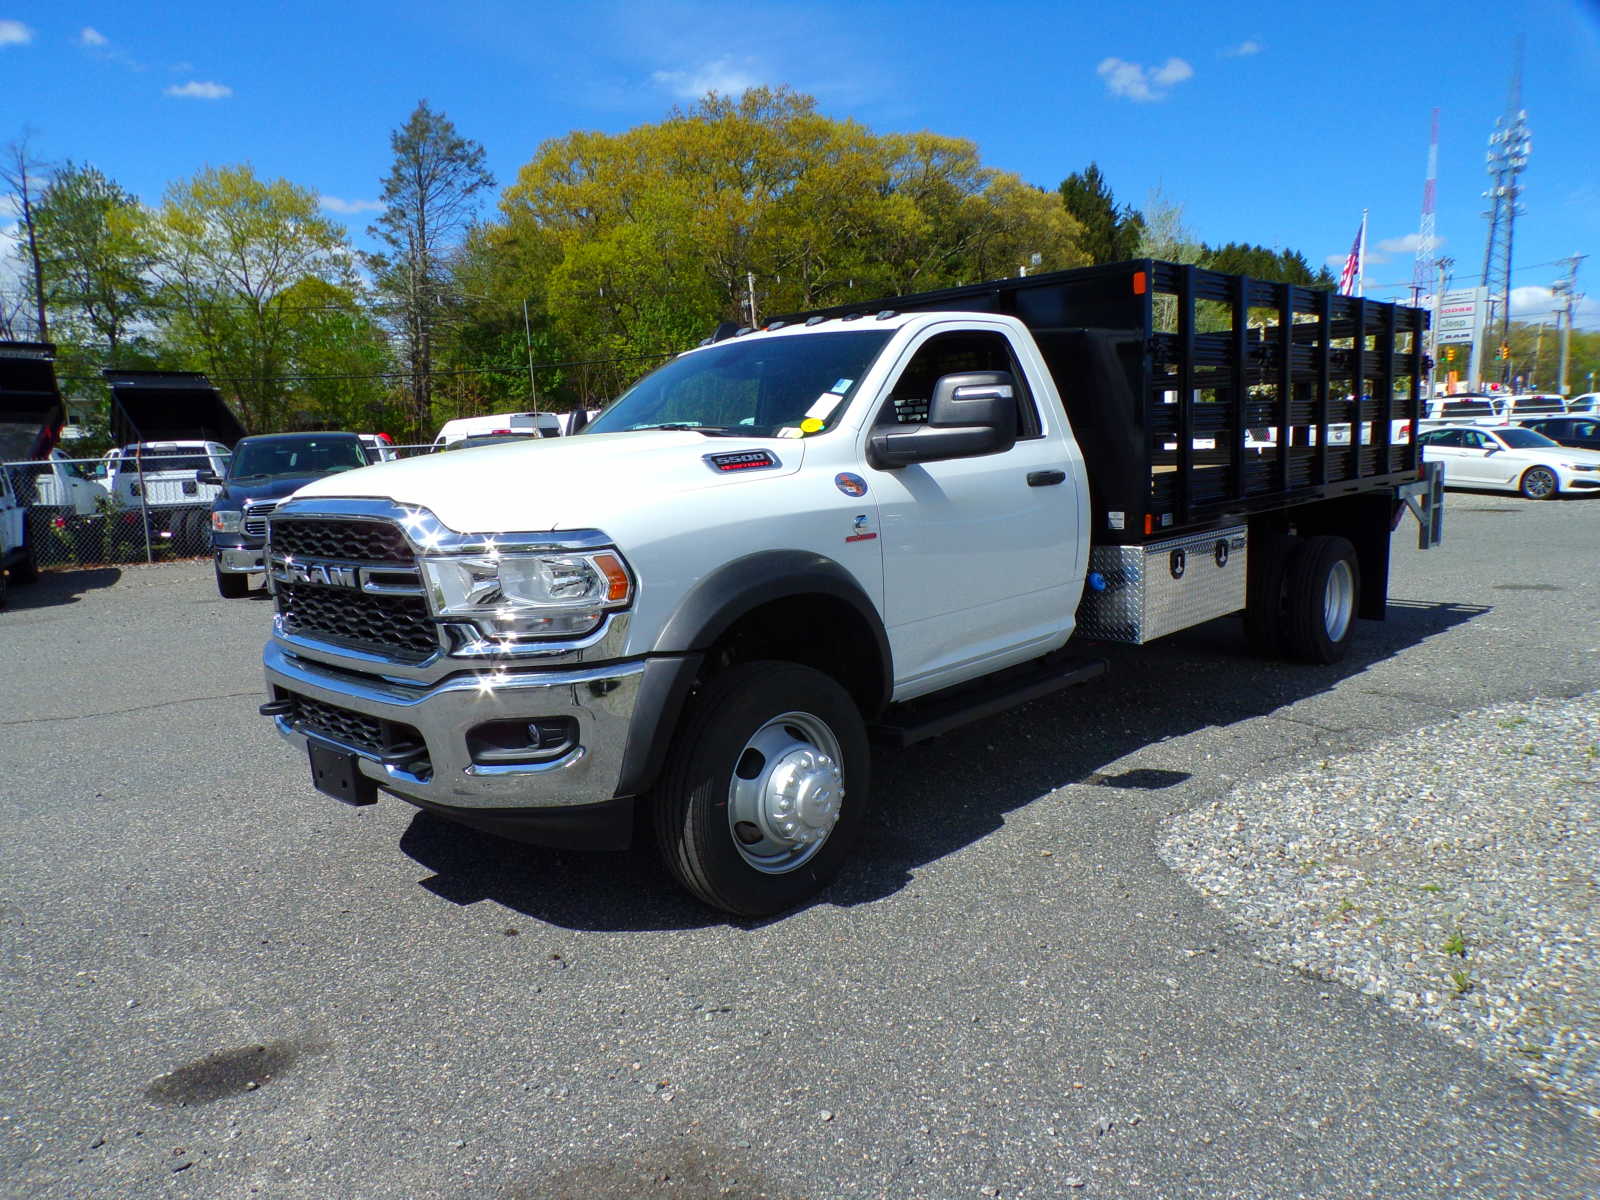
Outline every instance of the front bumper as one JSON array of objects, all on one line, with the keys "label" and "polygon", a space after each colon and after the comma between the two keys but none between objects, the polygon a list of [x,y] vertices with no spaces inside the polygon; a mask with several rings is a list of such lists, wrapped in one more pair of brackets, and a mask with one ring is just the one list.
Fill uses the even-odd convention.
[{"label": "front bumper", "polygon": [[[296,710],[273,718],[279,734],[303,749],[310,739],[358,757],[358,771],[384,789],[421,806],[452,814],[487,817],[604,804],[616,797],[646,665],[641,659],[573,669],[479,670],[451,676],[431,686],[415,686],[325,667],[269,641],[263,655],[269,702],[297,702],[300,697],[354,716],[345,725],[352,728],[364,718],[416,732],[426,751],[399,762],[369,741],[343,739],[331,726],[300,718]],[[567,717],[576,723],[575,744],[558,758],[546,762],[490,765],[473,761],[467,734],[485,723]]]},{"label": "front bumper", "polygon": [[265,571],[264,546],[252,547],[244,545],[214,545],[214,554],[217,570],[226,574],[237,574]]}]

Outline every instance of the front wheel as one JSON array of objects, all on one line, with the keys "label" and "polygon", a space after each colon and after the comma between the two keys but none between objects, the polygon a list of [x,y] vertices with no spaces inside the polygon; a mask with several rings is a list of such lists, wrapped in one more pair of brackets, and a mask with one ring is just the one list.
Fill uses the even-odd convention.
[{"label": "front wheel", "polygon": [[1555,473],[1547,467],[1535,466],[1526,471],[1521,478],[1519,485],[1520,494],[1525,498],[1539,500],[1555,498],[1559,491],[1559,482]]},{"label": "front wheel", "polygon": [[30,547],[25,553],[22,561],[11,569],[12,582],[21,585],[31,584],[37,581],[39,573],[35,551]]},{"label": "front wheel", "polygon": [[746,917],[767,916],[792,907],[820,890],[840,868],[861,828],[868,801],[869,753],[863,719],[850,695],[828,675],[792,662],[762,661],[737,665],[713,679],[694,700],[679,732],[652,802],[656,836],[665,864],[677,880],[707,904]]},{"label": "front wheel", "polygon": [[214,564],[217,589],[221,597],[227,599],[235,599],[244,597],[248,594],[249,586],[249,576],[245,574],[225,573]]}]

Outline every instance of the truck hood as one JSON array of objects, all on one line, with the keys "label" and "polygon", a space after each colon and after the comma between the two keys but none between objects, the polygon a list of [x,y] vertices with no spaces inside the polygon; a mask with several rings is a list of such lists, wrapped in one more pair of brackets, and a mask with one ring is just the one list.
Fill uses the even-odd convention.
[{"label": "truck hood", "polygon": [[326,477],[326,473],[307,473],[298,475],[272,477],[253,480],[249,477],[226,480],[216,499],[216,506],[220,508],[237,507],[246,503],[269,500],[280,500],[316,480]]},{"label": "truck hood", "polygon": [[[706,436],[692,431],[651,430],[542,439],[422,455],[317,480],[296,493],[295,498],[382,498],[427,509],[457,532],[536,532],[584,528],[605,528],[611,515],[670,503],[672,496],[711,488],[746,487],[797,471],[804,457],[801,440]],[[706,456],[766,451],[780,466],[723,471],[707,463]]]}]

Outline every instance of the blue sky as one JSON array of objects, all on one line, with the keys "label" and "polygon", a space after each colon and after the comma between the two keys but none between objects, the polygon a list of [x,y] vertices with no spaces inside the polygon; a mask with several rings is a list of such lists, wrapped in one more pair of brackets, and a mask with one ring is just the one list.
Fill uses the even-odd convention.
[{"label": "blue sky", "polygon": [[[1600,0],[1311,5],[1068,4],[861,0],[796,3],[412,3],[408,0],[240,5],[192,2],[0,3],[0,144],[30,129],[34,151],[46,160],[91,162],[152,204],[169,182],[209,165],[243,161],[317,191],[360,243],[389,160],[388,137],[423,96],[481,144],[502,187],[542,140],[578,128],[615,131],[660,118],[706,89],[782,83],[816,96],[822,111],[885,131],[927,129],[976,141],[986,162],[1048,187],[1095,159],[1120,199],[1142,207],[1152,187],[1181,206],[1192,233],[1208,242],[1245,241],[1300,250],[1315,264],[1347,253],[1364,208],[1370,211],[1368,295],[1407,296],[1422,195],[1431,109],[1441,109],[1437,231],[1455,262],[1455,286],[1471,286],[1484,265],[1485,141],[1506,104],[1514,34],[1527,35],[1523,98],[1534,141],[1516,233],[1516,311],[1538,318],[1566,255],[1587,254],[1577,288],[1600,297]],[[1600,327],[1600,303],[1588,299],[1581,323]]]}]

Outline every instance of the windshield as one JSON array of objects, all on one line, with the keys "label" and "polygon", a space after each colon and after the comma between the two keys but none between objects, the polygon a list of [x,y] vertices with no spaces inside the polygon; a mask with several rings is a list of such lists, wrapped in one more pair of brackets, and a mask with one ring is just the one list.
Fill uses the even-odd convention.
[{"label": "windshield", "polygon": [[680,356],[638,382],[584,430],[585,434],[656,428],[686,428],[711,433],[760,437],[797,436],[802,432],[815,433],[829,429],[842,414],[855,387],[894,332],[888,329],[831,332],[725,342]]},{"label": "windshield", "polygon": [[229,478],[322,475],[364,467],[368,461],[358,438],[336,437],[279,438],[258,442],[244,441],[237,447]]},{"label": "windshield", "polygon": [[213,464],[205,453],[184,453],[175,446],[143,445],[123,448],[120,469],[125,472],[138,472],[145,473],[210,471]]},{"label": "windshield", "polygon": [[1555,448],[1558,444],[1551,439],[1534,431],[1523,429],[1509,429],[1496,432],[1496,436],[1508,447],[1518,449]]}]

